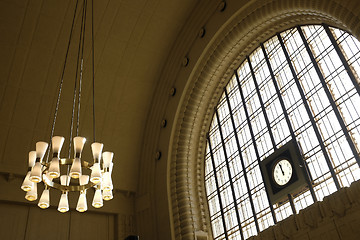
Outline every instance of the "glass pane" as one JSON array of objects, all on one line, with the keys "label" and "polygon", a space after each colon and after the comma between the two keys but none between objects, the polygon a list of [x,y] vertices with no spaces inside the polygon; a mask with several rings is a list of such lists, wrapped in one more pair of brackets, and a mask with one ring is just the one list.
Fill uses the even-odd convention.
[{"label": "glass pane", "polygon": [[[308,168],[316,198],[320,200],[337,190],[334,179],[338,180],[341,187],[346,187],[360,178],[360,168],[344,131],[349,131],[352,142],[359,153],[360,131],[360,111],[357,106],[360,101],[360,95],[356,90],[341,60],[323,26],[319,25],[308,25],[300,28],[306,39],[304,44],[297,27],[280,33],[280,38],[290,59],[288,63],[277,35],[264,43],[265,53],[260,46],[249,56],[250,63],[246,59],[236,71],[238,78],[234,74],[226,87],[228,97],[223,93],[217,107],[220,123],[213,117],[209,132],[211,147],[207,146],[205,157],[205,184],[214,239],[224,239],[226,230],[229,239],[241,239],[240,227],[245,239],[257,234],[257,225],[261,231],[274,224],[273,218],[259,165],[259,163],[275,150],[270,136],[274,137],[276,147],[280,147],[291,140],[293,133],[300,145]],[[360,43],[345,31],[330,27],[331,32],[357,80],[360,70]],[[292,194],[296,213],[315,202],[308,189],[303,190]],[[282,220],[293,214],[289,200],[272,205],[277,222]],[[347,129],[342,128],[330,101],[334,102]],[[315,62],[311,61],[306,45],[310,47]],[[320,68],[321,77],[316,70],[314,63]],[[330,91],[331,98],[329,99],[324,87]],[[335,171],[335,176],[331,176],[331,170]],[[295,72],[294,77],[289,62]],[[223,135],[221,139],[219,124]],[[324,148],[320,147],[323,142]]]}]

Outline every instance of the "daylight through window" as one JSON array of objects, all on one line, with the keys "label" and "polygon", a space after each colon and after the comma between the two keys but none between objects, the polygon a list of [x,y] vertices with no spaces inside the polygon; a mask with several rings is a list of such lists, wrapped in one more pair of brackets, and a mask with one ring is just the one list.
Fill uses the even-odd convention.
[{"label": "daylight through window", "polygon": [[[354,37],[344,31],[324,25],[297,26],[278,34],[259,46],[240,66],[234,73],[217,105],[208,135],[205,162],[205,184],[214,239],[246,239],[308,206],[343,187],[347,186],[360,178],[360,163],[358,143],[360,142],[360,94],[358,73],[360,73],[360,44]],[[270,204],[259,163],[283,145],[294,138],[302,149],[304,164],[308,173],[308,186],[285,200],[276,204]]]}]

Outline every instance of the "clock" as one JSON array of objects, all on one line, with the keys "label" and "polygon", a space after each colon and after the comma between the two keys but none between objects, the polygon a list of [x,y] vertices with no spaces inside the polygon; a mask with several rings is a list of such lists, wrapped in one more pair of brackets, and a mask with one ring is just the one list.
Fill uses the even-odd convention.
[{"label": "clock", "polygon": [[274,181],[277,185],[282,186],[286,185],[290,180],[293,174],[293,168],[290,161],[288,159],[284,158],[279,158],[275,163],[272,170],[272,176]]},{"label": "clock", "polygon": [[275,150],[270,156],[269,156],[260,162],[260,166],[266,190],[268,194],[271,204],[276,204],[288,199],[288,194],[295,195],[300,193],[308,188],[307,181],[308,176],[306,172],[303,156],[296,140],[292,140]]}]

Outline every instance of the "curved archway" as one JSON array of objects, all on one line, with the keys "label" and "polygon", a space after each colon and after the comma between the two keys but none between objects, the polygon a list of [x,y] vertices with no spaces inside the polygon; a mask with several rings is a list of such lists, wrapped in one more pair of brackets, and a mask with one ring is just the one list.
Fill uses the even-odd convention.
[{"label": "curved archway", "polygon": [[360,35],[360,14],[355,14],[350,11],[351,7],[356,5],[356,1],[310,1],[255,1],[240,7],[236,14],[228,16],[220,30],[216,33],[202,53],[192,70],[176,114],[171,136],[168,167],[169,185],[170,212],[172,220],[173,236],[177,239],[194,239],[197,231],[210,232],[209,221],[206,213],[207,205],[204,192],[203,177],[203,159],[206,143],[205,136],[213,114],[213,109],[225,85],[236,66],[261,42],[275,33],[298,24],[311,23],[327,23],[347,30],[357,37]]},{"label": "curved archway", "polygon": [[[348,187],[360,178],[360,160],[357,145],[360,140],[358,119],[360,115],[354,106],[360,101],[360,91],[356,78],[358,70],[358,62],[356,57],[359,53],[359,43],[345,32],[325,25],[298,26],[280,33],[265,42],[249,55],[236,71],[227,85],[217,105],[209,132],[205,161],[205,182],[214,237],[221,240],[222,234],[247,238],[292,215],[344,187]],[[275,165],[278,158],[283,159],[279,165]],[[343,56],[343,61],[338,57]]]}]

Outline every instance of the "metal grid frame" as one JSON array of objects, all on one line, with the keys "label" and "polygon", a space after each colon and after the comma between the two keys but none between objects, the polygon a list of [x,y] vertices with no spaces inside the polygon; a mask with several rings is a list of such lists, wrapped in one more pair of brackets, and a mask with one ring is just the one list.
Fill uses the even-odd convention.
[{"label": "metal grid frame", "polygon": [[[264,43],[249,56],[245,60],[235,72],[227,86],[215,110],[215,114],[208,134],[205,161],[205,184],[214,239],[246,239],[269,227],[343,187],[347,186],[360,178],[360,162],[358,142],[360,141],[360,110],[356,110],[355,103],[360,101],[359,72],[360,74],[360,43],[347,32],[324,25],[299,26],[278,34]],[[296,139],[301,146],[304,156],[304,170],[307,176],[308,190],[289,196],[288,200],[274,205],[270,204],[259,163],[291,139]]]}]

